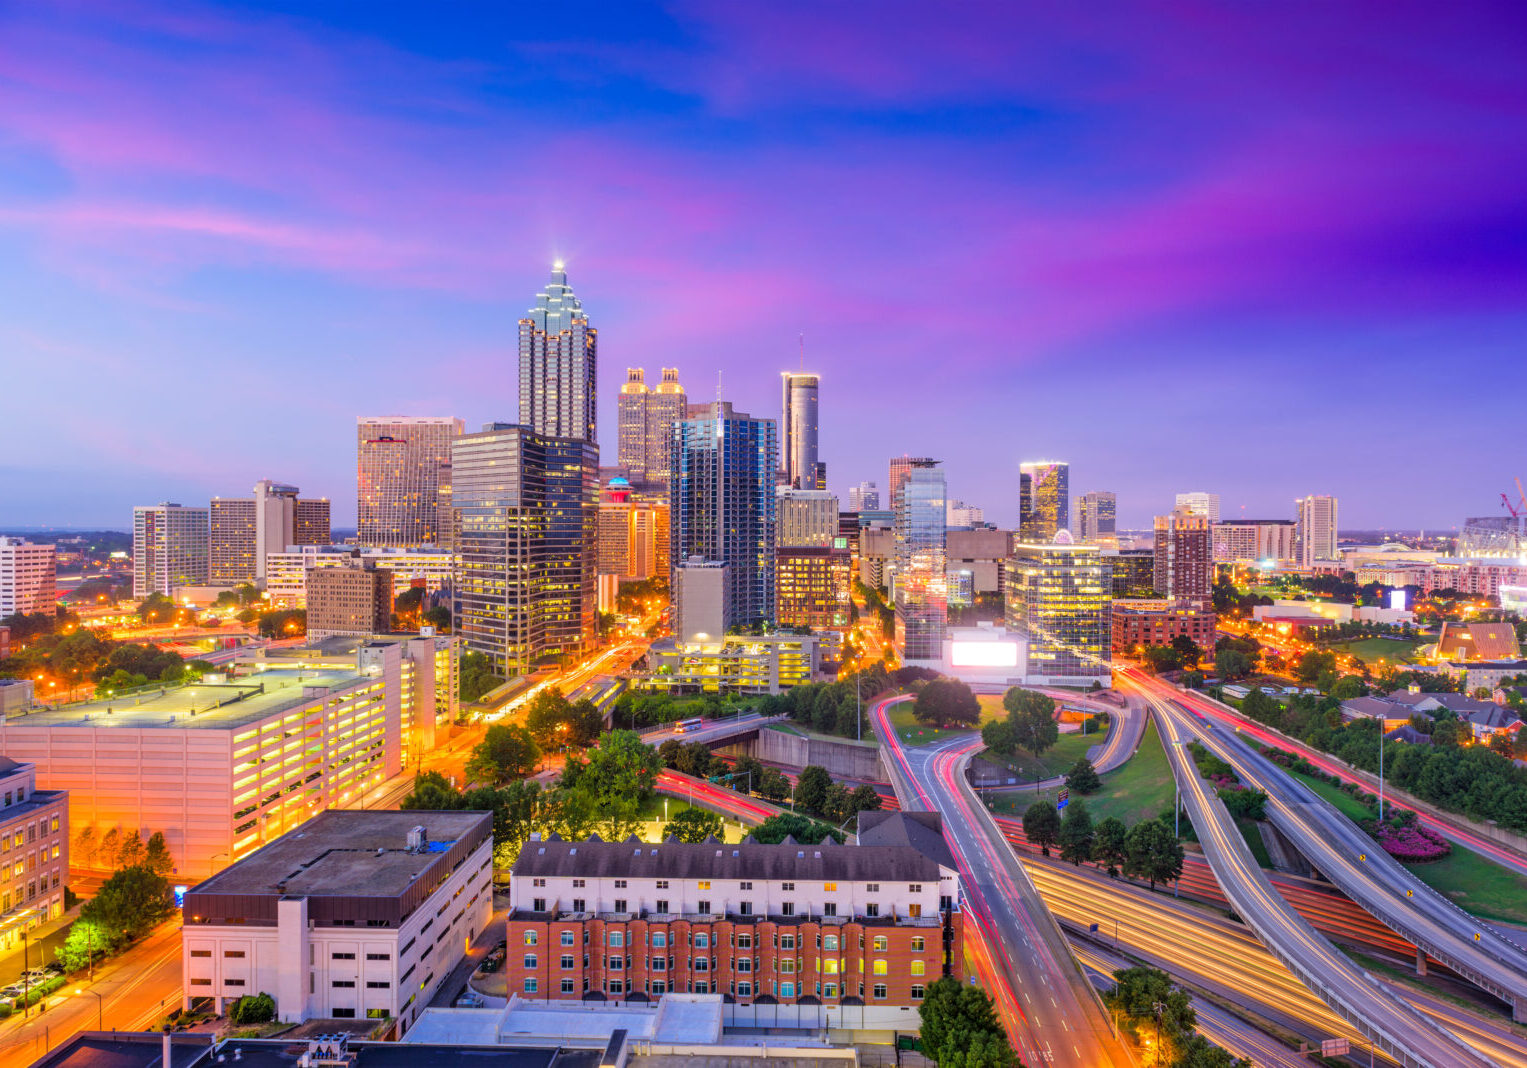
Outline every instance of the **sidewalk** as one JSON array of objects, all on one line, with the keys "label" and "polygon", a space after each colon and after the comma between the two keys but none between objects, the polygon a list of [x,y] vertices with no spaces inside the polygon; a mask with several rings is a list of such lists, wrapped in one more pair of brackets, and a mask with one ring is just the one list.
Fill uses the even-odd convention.
[{"label": "sidewalk", "polygon": [[[0,956],[0,985],[5,985],[17,979],[26,966],[34,968],[42,967],[55,961],[54,946],[62,944],[63,938],[62,933],[78,918],[83,902],[78,902],[61,916],[28,931],[26,940]],[[23,964],[23,951],[27,955]]]},{"label": "sidewalk", "polygon": [[438,986],[428,1007],[450,1008],[468,986],[470,978],[483,959],[496,944],[503,939],[508,909],[500,905],[499,897],[508,897],[495,891],[492,911],[486,926],[472,948]]}]

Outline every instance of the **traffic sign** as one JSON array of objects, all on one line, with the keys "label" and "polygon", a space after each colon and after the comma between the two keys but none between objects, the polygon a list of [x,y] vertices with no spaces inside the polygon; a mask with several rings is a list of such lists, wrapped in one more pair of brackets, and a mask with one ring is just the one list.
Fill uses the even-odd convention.
[{"label": "traffic sign", "polygon": [[1348,1054],[1350,1050],[1350,1041],[1346,1038],[1323,1039],[1321,1046],[1322,1056],[1339,1056]]},{"label": "traffic sign", "polygon": [[1058,810],[1064,809],[1069,804],[1069,789],[1062,788],[1059,792],[1056,806]]}]

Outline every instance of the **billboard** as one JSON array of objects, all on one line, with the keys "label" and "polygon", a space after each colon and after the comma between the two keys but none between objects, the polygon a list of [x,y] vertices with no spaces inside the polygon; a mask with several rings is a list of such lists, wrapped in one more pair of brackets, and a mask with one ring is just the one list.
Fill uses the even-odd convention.
[{"label": "billboard", "polygon": [[954,640],[951,644],[951,664],[955,667],[1017,667],[1019,660],[1018,642],[1010,641],[968,641]]}]

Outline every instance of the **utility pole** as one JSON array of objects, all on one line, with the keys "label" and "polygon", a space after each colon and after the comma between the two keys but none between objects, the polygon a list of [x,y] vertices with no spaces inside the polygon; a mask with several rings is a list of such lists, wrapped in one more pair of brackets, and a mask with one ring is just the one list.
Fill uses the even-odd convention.
[{"label": "utility pole", "polygon": [[1382,825],[1384,819],[1384,745],[1385,735],[1384,731],[1385,723],[1380,718],[1379,771],[1378,814],[1379,821]]}]

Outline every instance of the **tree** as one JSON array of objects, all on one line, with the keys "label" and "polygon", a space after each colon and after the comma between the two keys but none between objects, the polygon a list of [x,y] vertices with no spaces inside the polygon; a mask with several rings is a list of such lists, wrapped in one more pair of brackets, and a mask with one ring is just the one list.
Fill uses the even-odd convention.
[{"label": "tree", "polygon": [[1173,1068],[1254,1068],[1253,1062],[1245,1058],[1238,1058],[1223,1048],[1214,1044],[1199,1033],[1174,1036],[1175,1057],[1172,1062]]},{"label": "tree", "polygon": [[1295,677],[1301,682],[1307,685],[1313,683],[1323,672],[1334,671],[1336,667],[1336,657],[1334,652],[1321,650],[1310,650],[1300,655],[1294,666]]},{"label": "tree", "polygon": [[98,923],[107,928],[119,931],[130,940],[141,935],[174,912],[174,895],[168,880],[144,866],[132,866],[114,873],[102,886],[96,895],[81,909],[81,917]]},{"label": "tree", "polygon": [[622,841],[636,832],[641,824],[640,812],[641,804],[634,798],[623,794],[603,793],[594,798],[592,807],[595,829],[606,841]]},{"label": "tree", "polygon": [[755,792],[763,798],[774,801],[780,801],[790,796],[791,788],[789,781],[779,770],[766,767],[759,782],[755,788]]},{"label": "tree", "polygon": [[164,835],[162,831],[155,831],[148,841],[143,861],[144,866],[155,873],[166,877],[174,871],[174,862]]},{"label": "tree", "polygon": [[1182,870],[1184,852],[1169,826],[1159,819],[1142,821],[1129,830],[1126,840],[1125,873],[1133,877],[1146,878],[1153,891],[1157,881],[1177,880]]},{"label": "tree", "polygon": [[1177,653],[1181,663],[1185,666],[1191,668],[1196,668],[1203,657],[1203,651],[1187,634],[1177,634],[1171,641],[1170,648]]},{"label": "tree", "polygon": [[435,627],[438,633],[447,634],[451,632],[452,624],[451,609],[447,606],[442,605],[425,610],[421,618],[425,624]]},{"label": "tree", "polygon": [[928,682],[914,700],[913,715],[919,722],[929,724],[941,729],[952,725],[974,727],[979,722],[981,713],[979,703],[969,686],[959,680],[939,677]]},{"label": "tree", "polygon": [[1223,649],[1215,654],[1214,663],[1215,674],[1224,680],[1233,681],[1245,678],[1252,670],[1252,660],[1242,651],[1235,649]]},{"label": "tree", "polygon": [[1127,853],[1126,843],[1127,829],[1123,822],[1114,817],[1106,817],[1095,826],[1093,849],[1093,856],[1096,861],[1104,866],[1110,878],[1116,878],[1126,859]]},{"label": "tree", "polygon": [[1017,747],[1017,736],[1012,725],[1007,719],[990,721],[982,726],[981,733],[982,741],[991,751],[1005,755],[1011,755]]},{"label": "tree", "polygon": [[1341,700],[1348,700],[1362,696],[1367,692],[1367,688],[1362,679],[1356,676],[1348,675],[1339,678],[1327,691],[1331,697]]},{"label": "tree", "polygon": [[1057,842],[1060,828],[1061,820],[1053,804],[1044,800],[1037,800],[1026,809],[1022,819],[1024,833],[1030,843],[1040,846],[1044,856],[1049,857],[1049,848]]},{"label": "tree", "polygon": [[97,920],[91,920],[82,916],[71,925],[64,943],[57,949],[56,954],[59,962],[67,972],[79,971],[115,950],[122,940],[120,933]]},{"label": "tree", "polygon": [[97,839],[96,830],[94,824],[87,824],[76,834],[71,847],[71,860],[85,867],[92,867],[99,843]]},{"label": "tree", "polygon": [[824,815],[829,788],[834,784],[825,768],[815,765],[807,765],[798,777],[794,795],[796,806],[811,814]]},{"label": "tree", "polygon": [[803,844],[817,844],[829,836],[840,842],[845,838],[840,831],[826,824],[796,813],[781,813],[767,819],[753,830],[752,836],[756,841],[766,844],[778,844],[788,836]]},{"label": "tree", "polygon": [[1076,761],[1066,776],[1065,781],[1068,789],[1077,794],[1089,794],[1097,792],[1101,787],[1101,779],[1091,761],[1085,757]]},{"label": "tree", "polygon": [[1517,745],[1516,740],[1511,732],[1505,731],[1496,731],[1491,735],[1488,745],[1490,749],[1509,760],[1514,758]]},{"label": "tree", "polygon": [[114,825],[100,839],[96,854],[97,862],[100,867],[115,867],[122,844],[122,830]]},{"label": "tree", "polygon": [[1061,824],[1058,836],[1061,858],[1077,866],[1092,859],[1095,845],[1095,832],[1092,820],[1084,802],[1077,800],[1069,803],[1065,817]]},{"label": "tree", "polygon": [[851,798],[851,805],[853,812],[874,811],[880,810],[882,806],[882,797],[870,784],[861,784],[852,791]]},{"label": "tree", "polygon": [[930,985],[920,1006],[921,1039],[925,1055],[932,1057],[938,1066],[957,1066],[961,1068],[1011,1068],[1018,1063],[999,1021],[991,998],[980,987],[963,985],[956,979],[946,976]]},{"label": "tree", "polygon": [[633,799],[639,806],[654,795],[656,778],[661,766],[657,753],[643,742],[635,732],[619,730],[604,734],[597,746],[587,751],[583,758],[570,758],[558,784],[565,789],[584,788],[595,798],[615,796]]},{"label": "tree", "polygon": [[232,1003],[228,1010],[229,1023],[236,1025],[249,1025],[269,1022],[275,1018],[276,1006],[274,999],[268,993],[262,992],[258,994],[242,996]]},{"label": "tree", "polygon": [[503,685],[505,680],[494,672],[492,663],[485,654],[475,651],[466,651],[460,658],[459,669],[458,698],[464,702],[474,702],[493,690]]},{"label": "tree", "polygon": [[1104,996],[1105,1004],[1117,1011],[1128,1021],[1137,1025],[1149,1020],[1153,1026],[1159,1017],[1156,1006],[1160,1004],[1159,1020],[1163,1035],[1173,1037],[1191,1032],[1197,1020],[1189,995],[1175,987],[1168,975],[1159,969],[1138,966],[1114,972],[1115,987]]},{"label": "tree", "polygon": [[712,835],[719,839],[723,838],[724,827],[722,818],[716,813],[697,808],[689,808],[677,814],[665,826],[662,833],[664,839],[672,836],[685,843],[701,843]]},{"label": "tree", "polygon": [[488,727],[483,739],[474,749],[464,768],[467,781],[496,785],[512,780],[524,778],[533,773],[541,755],[541,751],[531,734],[525,727],[501,724],[495,724]]},{"label": "tree", "polygon": [[1003,705],[1008,714],[1007,721],[1013,732],[1014,745],[1037,758],[1058,740],[1059,732],[1055,719],[1055,702],[1045,694],[1013,686],[1004,694]]},{"label": "tree", "polygon": [[412,792],[403,798],[399,806],[401,810],[453,810],[461,807],[461,793],[449,783],[443,773],[436,771],[429,771],[416,774]]},{"label": "tree", "polygon": [[1178,669],[1182,666],[1181,656],[1177,651],[1169,646],[1149,645],[1142,650],[1142,657],[1148,670],[1156,674]]}]

